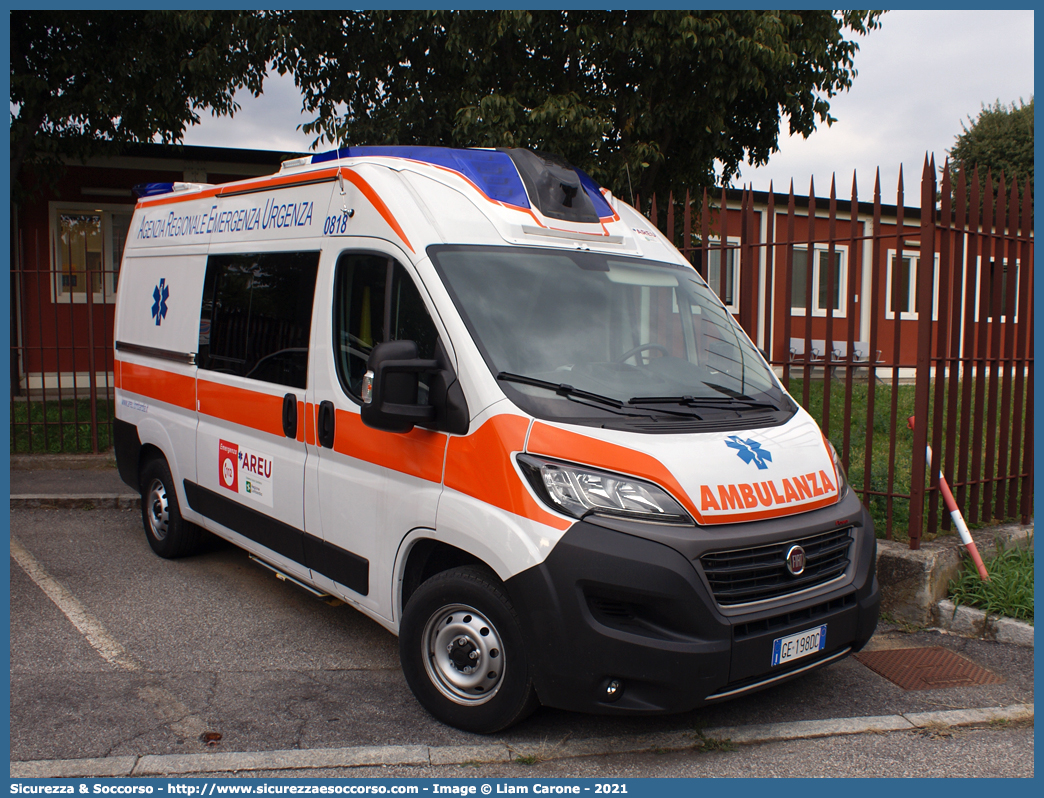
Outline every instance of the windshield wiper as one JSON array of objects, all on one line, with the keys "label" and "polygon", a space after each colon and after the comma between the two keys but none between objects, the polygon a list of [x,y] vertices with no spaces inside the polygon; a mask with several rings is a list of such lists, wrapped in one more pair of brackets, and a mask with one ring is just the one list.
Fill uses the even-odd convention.
[{"label": "windshield wiper", "polygon": [[780,409],[776,404],[761,402],[745,396],[724,396],[720,397],[683,395],[685,396],[648,397],[634,397],[627,401],[629,405],[652,404],[676,404],[688,407],[728,407],[738,405],[751,408],[766,408],[774,410]]},{"label": "windshield wiper", "polygon": [[595,407],[622,415],[649,417],[647,413],[640,413],[628,412],[625,408],[625,403],[616,399],[580,389],[564,383],[557,383],[507,372],[499,372],[496,376],[497,380],[522,384],[545,389],[553,392],[562,397],[586,406]]},{"label": "windshield wiper", "polygon": [[[699,415],[691,411],[676,411],[661,409],[642,412],[642,408],[634,407],[633,400],[626,402],[580,389],[565,383],[558,383],[506,372],[501,372],[495,377],[499,380],[523,384],[550,390],[567,399],[590,406],[599,406],[621,415],[628,415],[636,417],[655,418],[651,413],[700,419]],[[627,412],[632,409],[640,412]],[[597,401],[598,405],[590,404]]]}]

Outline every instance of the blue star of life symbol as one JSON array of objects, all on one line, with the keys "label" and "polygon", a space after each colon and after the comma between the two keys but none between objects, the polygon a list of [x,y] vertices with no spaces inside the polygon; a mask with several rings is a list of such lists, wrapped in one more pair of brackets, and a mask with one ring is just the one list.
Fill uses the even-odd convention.
[{"label": "blue star of life symbol", "polygon": [[731,435],[726,440],[726,446],[737,450],[737,455],[746,463],[754,463],[760,471],[768,468],[767,463],[772,461],[772,456],[767,450],[763,449],[761,443],[752,439],[742,440],[739,436]]},{"label": "blue star of life symbol", "polygon": [[169,296],[169,288],[165,283],[165,278],[161,278],[158,285],[154,289],[153,296],[154,302],[152,306],[152,315],[155,320],[155,324],[159,326],[166,315],[168,310],[167,303]]}]

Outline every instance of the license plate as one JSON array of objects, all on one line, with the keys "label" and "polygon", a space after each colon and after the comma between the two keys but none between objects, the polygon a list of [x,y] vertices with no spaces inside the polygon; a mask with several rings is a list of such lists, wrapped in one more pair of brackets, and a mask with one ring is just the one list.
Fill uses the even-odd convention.
[{"label": "license plate", "polygon": [[774,639],[771,665],[774,666],[810,655],[825,649],[827,625],[823,625],[790,636]]}]

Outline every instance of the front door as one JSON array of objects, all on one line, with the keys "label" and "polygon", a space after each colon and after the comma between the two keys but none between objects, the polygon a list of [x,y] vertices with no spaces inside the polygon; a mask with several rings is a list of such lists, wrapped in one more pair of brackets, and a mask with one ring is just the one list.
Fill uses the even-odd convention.
[{"label": "front door", "polygon": [[[389,620],[394,619],[393,568],[400,541],[414,528],[434,528],[447,436],[417,427],[408,433],[389,433],[365,427],[360,418],[360,389],[369,354],[377,343],[390,340],[415,340],[420,358],[433,358],[440,334],[429,311],[424,292],[405,258],[386,242],[374,240],[335,254],[334,269],[324,273],[332,303],[318,311],[317,335],[333,344],[315,352],[313,403],[317,442],[315,483],[321,533],[326,551],[320,562],[312,564],[314,580],[326,590]],[[319,534],[309,525],[310,535]]]}]

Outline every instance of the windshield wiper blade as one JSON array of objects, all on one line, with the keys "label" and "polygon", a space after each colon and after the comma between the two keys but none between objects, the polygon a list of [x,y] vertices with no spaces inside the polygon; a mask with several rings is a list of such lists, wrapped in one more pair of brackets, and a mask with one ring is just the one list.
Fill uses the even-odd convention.
[{"label": "windshield wiper blade", "polygon": [[[595,406],[589,403],[595,402],[612,412],[635,417],[656,418],[651,413],[701,419],[699,415],[691,411],[675,411],[659,409],[651,411],[636,407],[630,402],[625,402],[616,399],[580,389],[565,383],[557,383],[507,372],[499,372],[495,379],[528,385],[553,391],[558,395],[575,402]],[[627,412],[632,409],[640,412]]]},{"label": "windshield wiper blade", "polygon": [[676,404],[689,407],[726,407],[741,405],[751,408],[767,408],[775,410],[779,410],[778,406],[772,403],[760,402],[749,397],[737,396],[727,396],[717,397],[685,395],[683,396],[648,397],[634,397],[627,401],[629,405],[650,404]]},{"label": "windshield wiper blade", "polygon": [[595,393],[582,390],[565,383],[557,383],[507,372],[499,372],[496,376],[497,380],[522,384],[553,391],[558,395],[569,400],[585,406],[593,407],[622,415],[634,417],[652,417],[646,412],[629,412],[622,401]]},{"label": "windshield wiper blade", "polygon": [[619,408],[624,406],[624,402],[609,397],[575,388],[571,385],[564,383],[558,383],[507,372],[499,372],[496,376],[497,380],[519,383],[554,391],[558,395],[565,397],[575,397],[582,398]]}]

